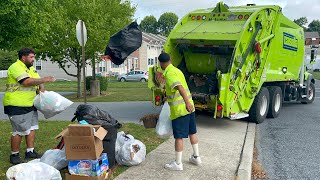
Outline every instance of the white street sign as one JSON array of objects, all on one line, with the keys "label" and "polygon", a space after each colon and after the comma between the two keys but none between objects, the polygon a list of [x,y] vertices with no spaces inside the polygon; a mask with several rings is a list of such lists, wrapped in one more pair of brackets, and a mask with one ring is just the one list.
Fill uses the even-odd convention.
[{"label": "white street sign", "polygon": [[81,46],[82,46],[82,42],[81,23],[83,23],[83,38],[84,36],[83,46],[85,46],[87,39],[87,30],[83,21],[81,20],[79,20],[76,26],[76,33],[77,39],[80,45]]}]

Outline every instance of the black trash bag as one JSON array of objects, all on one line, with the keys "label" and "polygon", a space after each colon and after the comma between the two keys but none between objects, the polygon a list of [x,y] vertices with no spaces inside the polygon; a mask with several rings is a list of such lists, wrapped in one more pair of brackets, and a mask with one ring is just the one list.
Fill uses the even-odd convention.
[{"label": "black trash bag", "polygon": [[82,104],[78,106],[75,113],[73,114],[75,115],[73,119],[70,121],[72,122],[76,119],[79,121],[84,120],[88,123],[92,125],[100,125],[103,127],[114,127],[118,129],[122,127],[122,124],[120,123],[115,119],[108,113],[105,111],[98,109],[96,106],[92,105],[84,104]]},{"label": "black trash bag", "polygon": [[137,22],[132,22],[132,23],[120,31],[113,35],[111,37],[105,51],[105,55],[109,55],[111,59],[112,62],[117,65],[121,65],[129,55],[140,47],[142,43],[142,33],[138,26]]}]

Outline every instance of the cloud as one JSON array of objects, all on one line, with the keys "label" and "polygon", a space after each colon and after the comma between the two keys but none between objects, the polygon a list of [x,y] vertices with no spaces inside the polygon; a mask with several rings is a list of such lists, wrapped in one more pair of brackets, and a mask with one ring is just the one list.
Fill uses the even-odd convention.
[{"label": "cloud", "polygon": [[[220,1],[220,0],[166,0],[131,0],[133,4],[137,5],[137,9],[135,17],[140,22],[144,17],[149,15],[153,15],[157,18],[165,12],[172,12],[177,14],[181,18],[189,12],[196,9],[215,7],[216,3]],[[254,3],[258,5],[280,5],[283,9],[283,13],[289,18],[293,20],[301,17],[306,16],[309,22],[315,19],[319,19],[318,15],[316,14],[320,12],[320,4],[319,0],[225,0],[224,2],[230,6],[245,5],[245,4]]]}]

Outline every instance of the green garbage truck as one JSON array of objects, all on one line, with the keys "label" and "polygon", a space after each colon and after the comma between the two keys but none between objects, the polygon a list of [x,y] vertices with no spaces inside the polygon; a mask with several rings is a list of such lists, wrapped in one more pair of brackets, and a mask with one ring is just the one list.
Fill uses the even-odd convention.
[{"label": "green garbage truck", "polygon": [[[259,6],[254,4],[248,4],[244,6],[229,6],[220,1],[214,8],[196,10],[189,13],[179,21],[169,35],[164,46],[164,51],[170,54],[173,65],[179,68],[184,73],[197,111],[209,111],[213,113],[215,118],[225,118],[236,119],[245,118],[256,123],[262,123],[266,117],[273,118],[278,117],[284,101],[299,101],[304,104],[313,103],[315,96],[314,76],[306,71],[304,60],[304,30],[282,14],[282,8],[276,5]],[[154,104],[161,105],[165,99],[165,89],[157,80],[157,73],[162,71],[158,66],[150,67],[148,86],[152,91]]]}]

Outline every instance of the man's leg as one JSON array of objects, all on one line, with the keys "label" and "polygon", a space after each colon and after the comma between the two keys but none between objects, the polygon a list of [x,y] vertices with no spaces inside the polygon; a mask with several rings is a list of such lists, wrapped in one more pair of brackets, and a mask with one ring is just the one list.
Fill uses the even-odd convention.
[{"label": "man's leg", "polygon": [[34,112],[30,112],[29,117],[31,123],[30,132],[26,137],[26,141],[27,149],[25,153],[25,157],[26,159],[31,158],[41,158],[42,155],[37,153],[34,149],[35,143],[35,130],[38,129],[38,115],[37,111],[32,111]]},{"label": "man's leg", "polygon": [[193,156],[194,156],[198,157],[199,155],[198,142],[198,138],[196,134],[191,134],[193,135],[189,135],[190,142],[192,146],[193,150]]},{"label": "man's leg", "polygon": [[175,139],[175,148],[176,158],[175,160],[177,164],[181,164],[182,162],[182,158],[183,144],[183,140],[182,138],[179,138]]},{"label": "man's leg", "polygon": [[190,156],[189,161],[194,164],[198,165],[202,163],[201,158],[200,159],[199,155],[198,138],[196,134],[197,133],[196,126],[195,117],[195,113],[191,113],[190,116],[189,132],[189,136],[190,142],[192,146],[193,150],[193,154]]},{"label": "man's leg", "polygon": [[35,134],[35,130],[31,130],[29,135],[26,136],[26,143],[28,150],[30,148],[34,148]]},{"label": "man's leg", "polygon": [[15,164],[23,163],[19,155],[21,140],[22,140],[22,136],[21,136],[17,133],[18,129],[18,125],[21,124],[21,120],[23,119],[23,116],[19,115],[15,116],[9,116],[9,119],[11,123],[13,135],[12,133],[11,138],[11,148],[10,163]]},{"label": "man's leg", "polygon": [[18,135],[12,136],[11,137],[11,149],[12,153],[14,152],[18,153],[20,149],[20,146],[22,138],[21,136],[17,134]]}]

